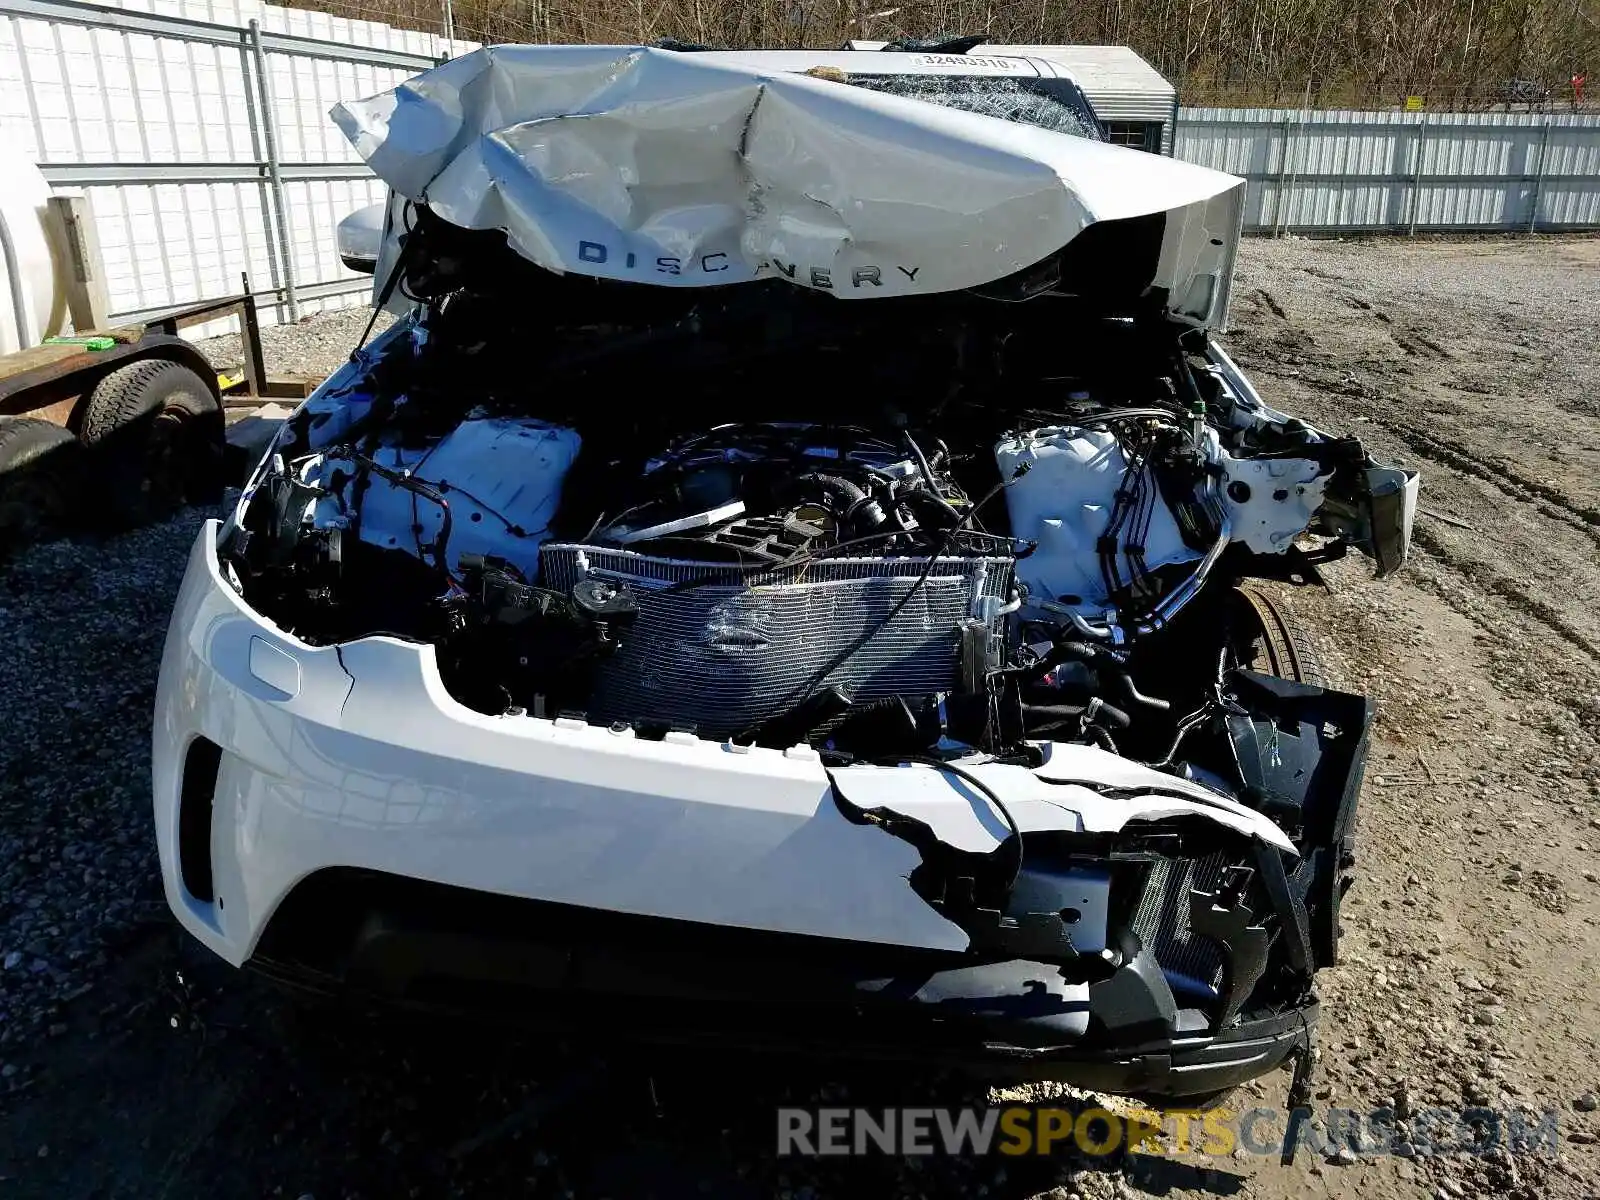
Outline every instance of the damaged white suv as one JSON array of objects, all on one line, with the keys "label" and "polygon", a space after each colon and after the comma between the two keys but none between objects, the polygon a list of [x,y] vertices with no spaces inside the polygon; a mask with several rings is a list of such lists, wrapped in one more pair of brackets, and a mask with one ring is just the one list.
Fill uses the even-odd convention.
[{"label": "damaged white suv", "polygon": [[334,115],[392,191],[375,300],[406,313],[291,416],[228,518],[198,537],[165,647],[154,735],[155,820],[168,898],[182,924],[221,957],[303,986],[459,1011],[489,1007],[626,1034],[909,1058],[1110,1090],[1193,1097],[1257,1075],[1309,1046],[1318,1012],[1312,976],[1334,959],[1371,706],[1321,684],[1308,645],[1250,576],[1302,581],[1350,545],[1394,571],[1406,558],[1417,479],[1265,405],[1217,345],[1240,224],[1240,179],[1104,142],[1084,96],[1058,68],[1023,58],[880,52],[694,53],[619,47],[493,47]]}]

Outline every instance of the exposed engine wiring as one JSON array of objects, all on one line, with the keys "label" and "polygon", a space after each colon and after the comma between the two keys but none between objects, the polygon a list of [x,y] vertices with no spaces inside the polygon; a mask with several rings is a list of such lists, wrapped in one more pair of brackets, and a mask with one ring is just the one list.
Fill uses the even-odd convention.
[{"label": "exposed engine wiring", "polygon": [[[1160,501],[1160,490],[1154,478],[1151,452],[1154,439],[1148,430],[1114,433],[1125,458],[1125,469],[1113,499],[1111,516],[1097,546],[1102,577],[1108,597],[1126,596],[1135,601],[1155,593],[1156,587],[1145,562],[1145,551],[1156,506]],[[1129,576],[1124,579],[1118,561],[1126,561]]]},{"label": "exposed engine wiring", "polygon": [[533,536],[529,531],[511,520],[502,513],[465,488],[446,481],[437,481],[433,484],[443,493],[453,492],[458,493],[470,501],[480,509],[503,524],[507,531],[514,536],[521,538]]},{"label": "exposed engine wiring", "polygon": [[[1208,478],[1205,483],[1202,503],[1214,520],[1218,532],[1215,540],[1190,574],[1166,593],[1144,617],[1126,625],[1112,622],[1097,626],[1071,611],[1067,612],[1080,632],[1100,640],[1109,639],[1117,643],[1129,636],[1138,637],[1148,636],[1165,627],[1179,610],[1200,591],[1232,537],[1233,527],[1226,508],[1216,498],[1215,480]],[[1044,604],[1052,612],[1066,610],[1064,605]]]},{"label": "exposed engine wiring", "polygon": [[[407,473],[389,468],[368,455],[352,449],[349,455],[367,470],[394,485],[430,501],[439,507],[441,515],[440,529],[429,549],[436,567],[448,587],[459,587],[449,569],[447,550],[450,535],[453,528],[453,518],[448,500],[427,482],[416,479]],[[421,555],[420,528],[417,533]]]}]

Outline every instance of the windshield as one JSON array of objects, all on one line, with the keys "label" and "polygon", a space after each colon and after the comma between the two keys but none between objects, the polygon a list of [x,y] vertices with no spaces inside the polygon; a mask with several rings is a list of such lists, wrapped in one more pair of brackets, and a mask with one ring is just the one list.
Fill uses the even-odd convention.
[{"label": "windshield", "polygon": [[1071,80],[960,75],[851,74],[844,80],[850,85],[916,99],[1093,140],[1104,140],[1104,134],[1082,91]]}]

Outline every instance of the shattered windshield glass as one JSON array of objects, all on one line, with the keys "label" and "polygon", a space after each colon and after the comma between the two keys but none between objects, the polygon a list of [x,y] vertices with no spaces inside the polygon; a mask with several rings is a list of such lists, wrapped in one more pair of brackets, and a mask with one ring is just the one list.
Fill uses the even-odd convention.
[{"label": "shattered windshield glass", "polygon": [[1103,140],[1103,133],[1086,100],[1072,82],[1062,79],[1050,79],[948,75],[875,75],[850,73],[845,81],[851,85],[919,100],[1094,140]]}]

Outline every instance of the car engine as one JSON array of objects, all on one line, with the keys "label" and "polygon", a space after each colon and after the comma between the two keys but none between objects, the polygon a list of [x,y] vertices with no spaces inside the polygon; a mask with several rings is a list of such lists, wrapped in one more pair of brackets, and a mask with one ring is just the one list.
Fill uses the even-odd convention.
[{"label": "car engine", "polygon": [[711,297],[552,275],[508,254],[503,244],[435,222],[412,236],[431,247],[399,275],[405,295],[428,303],[360,352],[293,417],[245,492],[225,541],[226,572],[247,600],[299,638],[322,645],[381,634],[433,643],[443,683],[460,702],[485,713],[575,717],[653,737],[675,734],[869,757],[954,743],[1000,752],[1038,738],[1088,742],[1174,768],[1178,744],[1216,705],[1223,671],[1246,664],[1224,630],[1229,588],[1248,574],[1303,580],[1350,544],[1398,566],[1390,529],[1409,485],[1404,473],[1374,465],[1354,439],[1331,438],[1263,405],[1222,351],[1127,298],[1084,300],[1019,281],[1026,303],[1002,289],[850,307],[773,283]]}]

